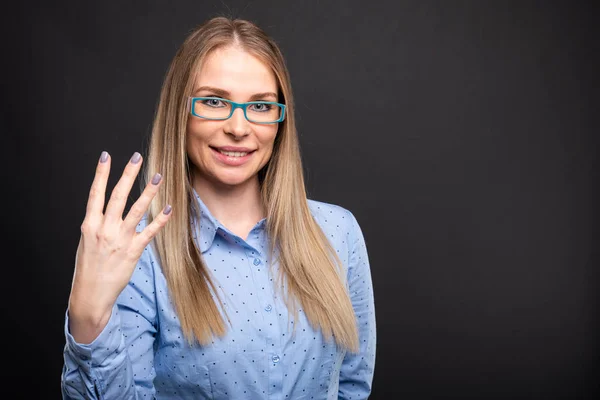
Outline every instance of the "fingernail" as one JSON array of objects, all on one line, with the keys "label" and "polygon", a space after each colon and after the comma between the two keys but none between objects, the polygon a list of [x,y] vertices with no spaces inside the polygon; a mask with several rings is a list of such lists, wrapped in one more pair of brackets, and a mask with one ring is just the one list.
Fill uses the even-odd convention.
[{"label": "fingernail", "polygon": [[157,185],[160,181],[162,177],[160,173],[156,173],[152,179],[151,182],[153,185]]},{"label": "fingernail", "polygon": [[137,164],[140,160],[141,158],[141,154],[137,152],[135,152],[131,158],[130,160],[133,164]]},{"label": "fingernail", "polygon": [[105,151],[104,150],[101,154],[100,161],[101,163],[105,163],[107,161],[108,157],[108,153]]},{"label": "fingernail", "polygon": [[164,208],[163,213],[163,214],[167,215],[170,214],[170,213],[172,209],[170,205],[168,205]]}]

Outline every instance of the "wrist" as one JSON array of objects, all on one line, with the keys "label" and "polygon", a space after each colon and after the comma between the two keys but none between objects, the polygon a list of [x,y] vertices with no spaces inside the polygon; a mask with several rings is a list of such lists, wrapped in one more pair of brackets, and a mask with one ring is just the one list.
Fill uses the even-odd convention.
[{"label": "wrist", "polygon": [[81,313],[77,307],[73,309],[69,308],[68,311],[69,324],[68,328],[69,332],[77,343],[84,344],[89,344],[97,338],[106,326],[112,314],[112,309],[110,309],[106,312],[100,313],[99,312],[95,313],[85,312]]},{"label": "wrist", "polygon": [[79,325],[84,325],[90,328],[97,328],[105,326],[110,318],[112,311],[112,305],[104,304],[96,304],[85,301],[78,300],[75,296],[69,299],[68,314],[70,321],[76,321]]}]

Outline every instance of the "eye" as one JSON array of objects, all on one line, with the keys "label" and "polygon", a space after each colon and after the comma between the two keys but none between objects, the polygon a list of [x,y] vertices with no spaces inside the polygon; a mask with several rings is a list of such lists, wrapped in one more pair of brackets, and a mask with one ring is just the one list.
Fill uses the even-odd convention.
[{"label": "eye", "polygon": [[224,106],[224,104],[220,99],[216,98],[209,98],[202,100],[202,104],[204,104],[208,106],[217,108],[221,105],[222,106]]},{"label": "eye", "polygon": [[272,106],[271,104],[263,103],[255,103],[251,105],[253,111],[261,112],[265,112],[271,110]]}]

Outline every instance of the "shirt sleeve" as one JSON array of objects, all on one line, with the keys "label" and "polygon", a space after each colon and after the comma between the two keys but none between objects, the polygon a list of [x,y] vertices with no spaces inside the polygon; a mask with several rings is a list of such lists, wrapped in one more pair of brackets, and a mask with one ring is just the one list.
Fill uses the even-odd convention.
[{"label": "shirt sleeve", "polygon": [[157,316],[153,266],[152,248],[148,245],[140,258],[130,281],[118,297],[107,325],[95,340],[88,344],[77,343],[69,331],[69,318],[67,309],[64,328],[66,340],[64,350],[64,361],[61,378],[62,399],[100,399],[104,400],[147,399],[153,398],[155,391],[153,384],[155,373],[153,365],[154,351],[153,353],[154,339],[157,331],[156,316]]},{"label": "shirt sleeve", "polygon": [[366,399],[370,397],[374,371],[376,348],[376,324],[373,288],[368,255],[365,240],[361,229],[354,215],[348,210],[348,216],[352,222],[348,238],[349,248],[348,277],[349,292],[356,317],[359,337],[359,351],[355,353],[347,352],[343,360],[340,372],[338,399]]}]

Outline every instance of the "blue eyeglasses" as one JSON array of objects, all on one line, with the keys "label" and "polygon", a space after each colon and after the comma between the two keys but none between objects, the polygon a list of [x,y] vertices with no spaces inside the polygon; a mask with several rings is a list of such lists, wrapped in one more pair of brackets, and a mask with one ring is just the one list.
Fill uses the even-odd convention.
[{"label": "blue eyeglasses", "polygon": [[190,106],[191,114],[197,117],[210,120],[224,120],[229,119],[237,108],[242,108],[246,119],[251,122],[261,124],[271,124],[278,123],[284,120],[285,116],[285,105],[277,102],[259,101],[254,101],[242,103],[237,103],[226,99],[215,97],[190,97]]}]

